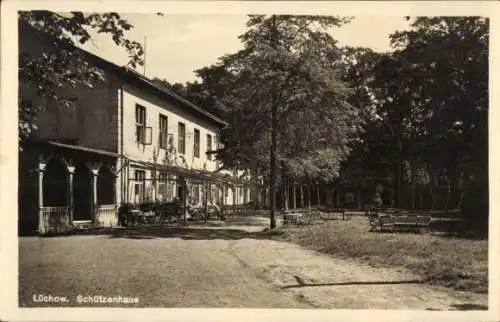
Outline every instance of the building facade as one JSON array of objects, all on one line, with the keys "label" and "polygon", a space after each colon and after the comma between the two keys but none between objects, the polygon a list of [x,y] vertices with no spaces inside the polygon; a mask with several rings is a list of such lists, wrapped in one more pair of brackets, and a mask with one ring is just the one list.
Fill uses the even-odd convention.
[{"label": "building facade", "polygon": [[[20,225],[26,230],[36,230],[41,233],[69,229],[79,223],[97,222],[110,227],[117,224],[116,210],[121,203],[139,203],[157,201],[170,201],[176,198],[194,206],[212,202],[221,206],[246,203],[250,198],[250,190],[244,179],[234,172],[217,171],[221,166],[212,153],[218,148],[218,136],[221,129],[228,124],[224,121],[151,81],[133,70],[115,65],[101,58],[81,50],[75,49],[90,64],[102,70],[102,79],[89,86],[79,86],[61,89],[63,95],[71,97],[74,106],[69,108],[49,108],[37,114],[38,129],[20,153],[19,185]],[[51,39],[29,26],[20,25],[19,54],[36,56],[45,51],[50,51]],[[35,104],[42,100],[35,91],[20,82],[20,88],[23,96]]]}]

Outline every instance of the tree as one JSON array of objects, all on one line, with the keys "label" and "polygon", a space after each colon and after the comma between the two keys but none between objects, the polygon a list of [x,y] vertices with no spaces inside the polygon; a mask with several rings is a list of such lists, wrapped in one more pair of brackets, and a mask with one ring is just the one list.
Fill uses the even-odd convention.
[{"label": "tree", "polygon": [[[94,82],[102,79],[102,73],[97,67],[90,65],[75,47],[91,41],[91,31],[103,34],[108,34],[116,45],[123,48],[127,52],[129,59],[128,65],[133,68],[143,64],[143,49],[140,43],[127,39],[124,35],[134,27],[130,24],[117,13],[97,13],[85,14],[81,12],[59,13],[47,11],[22,11],[17,14],[21,33],[28,28],[34,29],[45,34],[50,39],[54,40],[50,48],[42,51],[39,55],[35,56],[27,53],[19,53],[19,81],[20,85],[19,96],[19,138],[21,147],[23,141],[31,136],[32,132],[36,129],[36,117],[40,111],[52,108],[69,108],[73,106],[71,98],[60,92],[59,88],[73,88],[79,86],[91,87]],[[26,93],[35,92],[42,100],[36,103],[28,99]]]},{"label": "tree", "polygon": [[397,45],[407,47],[401,52],[414,62],[423,82],[412,88],[418,96],[431,98],[423,104],[424,111],[432,111],[424,121],[424,126],[435,139],[430,140],[428,135],[427,146],[434,150],[438,149],[444,153],[425,154],[427,162],[437,168],[442,168],[449,185],[447,200],[447,206],[457,204],[466,193],[474,196],[463,199],[466,204],[462,207],[463,215],[471,220],[475,227],[487,232],[488,221],[488,67],[489,20],[485,18],[475,17],[436,17],[432,18],[417,18],[413,24],[413,32],[395,34],[392,41]]},{"label": "tree", "polygon": [[416,173],[424,171],[431,179],[420,180],[431,188],[444,183],[448,184],[449,192],[443,207],[456,207],[464,193],[464,188],[472,179],[487,183],[487,166],[488,152],[487,145],[488,79],[488,20],[476,17],[434,17],[414,19],[410,30],[395,33],[391,36],[394,52],[380,56],[366,72],[368,64],[354,65],[353,70],[361,69],[362,80],[373,97],[373,119],[363,126],[365,132],[352,150],[359,155],[372,155],[372,160],[382,160],[386,163],[377,168],[372,162],[363,162],[363,166],[370,166],[383,177],[387,174],[385,169],[391,169],[397,206],[406,206],[401,197],[406,190],[404,186],[411,181],[414,192]]},{"label": "tree", "polygon": [[228,117],[224,109],[220,104],[221,103],[220,99],[226,90],[227,86],[231,85],[232,75],[222,65],[213,65],[211,66],[207,66],[195,71],[196,76],[201,79],[200,81],[188,82],[186,84],[176,83],[171,83],[166,79],[153,78],[153,82],[174,92],[180,96],[198,105],[209,112],[224,119]]},{"label": "tree", "polygon": [[232,74],[221,99],[229,119],[231,135],[226,136],[224,152],[232,157],[235,165],[250,169],[256,168],[269,178],[271,205],[271,228],[276,227],[276,191],[279,180],[278,165],[283,173],[300,179],[315,179],[333,177],[338,171],[338,163],[348,152],[347,145],[350,135],[356,130],[357,110],[347,102],[349,91],[339,78],[337,64],[341,54],[334,40],[327,31],[348,22],[348,18],[316,16],[256,15],[249,18],[247,32],[240,36],[244,46],[239,52],[221,58],[219,66]]}]

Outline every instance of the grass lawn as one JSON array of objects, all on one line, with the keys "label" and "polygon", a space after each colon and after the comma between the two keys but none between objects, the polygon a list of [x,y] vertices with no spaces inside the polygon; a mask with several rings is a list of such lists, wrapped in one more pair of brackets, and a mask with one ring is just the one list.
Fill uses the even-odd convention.
[{"label": "grass lawn", "polygon": [[453,237],[446,237],[431,233],[390,233],[370,232],[367,218],[354,216],[352,220],[344,221],[337,220],[322,224],[297,227],[292,226],[281,228],[285,232],[282,238],[308,248],[321,252],[349,258],[355,258],[375,266],[402,266],[422,276],[427,282],[479,293],[488,293],[488,241],[468,239]]}]

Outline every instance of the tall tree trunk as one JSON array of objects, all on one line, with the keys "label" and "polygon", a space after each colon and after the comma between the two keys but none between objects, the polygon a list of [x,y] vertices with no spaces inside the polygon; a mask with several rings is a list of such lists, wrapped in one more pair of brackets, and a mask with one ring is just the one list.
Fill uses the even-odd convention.
[{"label": "tall tree trunk", "polygon": [[449,204],[451,195],[451,184],[450,180],[447,175],[446,177],[447,181],[447,184],[446,189],[447,187],[446,194],[446,199],[444,207],[445,214],[447,212],[449,208]]},{"label": "tall tree trunk", "polygon": [[423,199],[424,201],[423,196],[424,198],[423,191],[424,193],[423,189],[422,184],[420,184],[419,189],[419,207],[420,209],[424,209],[424,204]]},{"label": "tall tree trunk", "polygon": [[[276,228],[276,194],[277,172],[277,154],[278,150],[277,143],[278,112],[276,92],[277,88],[274,84],[272,91],[271,112],[271,130],[270,128],[271,136],[270,161],[270,195],[271,199],[270,208],[270,228],[272,229]],[[275,50],[278,44],[276,20],[276,16],[274,14],[272,17],[271,44]]]},{"label": "tall tree trunk", "polygon": [[288,183],[284,183],[284,210],[287,211],[289,210],[289,188],[287,184]]},{"label": "tall tree trunk", "polygon": [[337,186],[336,193],[336,208],[340,208],[340,198],[341,192],[339,188]]},{"label": "tall tree trunk", "polygon": [[313,186],[309,185],[307,187],[307,196],[308,204],[308,208],[311,208],[312,204],[311,199],[312,192],[311,194],[312,187]]},{"label": "tall tree trunk", "polygon": [[296,184],[294,179],[293,184],[293,190],[292,188],[293,194],[293,209],[296,209],[297,207],[297,197]]},{"label": "tall tree trunk", "polygon": [[305,208],[304,203],[304,187],[302,183],[300,186],[300,208]]},{"label": "tall tree trunk", "polygon": [[399,158],[398,163],[398,167],[397,172],[398,170],[397,181],[397,197],[396,201],[397,203],[396,207],[399,208],[403,208],[403,160]]},{"label": "tall tree trunk", "polygon": [[273,104],[272,108],[271,135],[271,140],[270,163],[270,194],[271,200],[270,206],[271,210],[270,219],[270,228],[272,229],[276,228],[276,198],[277,164],[277,142],[276,138],[277,132],[277,106]]},{"label": "tall tree trunk", "polygon": [[436,205],[438,189],[439,185],[438,183],[435,175],[432,176],[432,181],[429,187],[431,196],[431,209],[434,210],[436,209]]},{"label": "tall tree trunk", "polygon": [[411,204],[411,209],[415,209],[416,207],[416,169],[415,162],[412,162],[411,165],[411,171],[412,185]]},{"label": "tall tree trunk", "polygon": [[394,178],[392,184],[393,184],[392,195],[391,207],[395,208],[399,207],[400,184],[399,179],[400,181],[399,168],[399,163],[398,161],[393,169],[393,176]]},{"label": "tall tree trunk", "polygon": [[287,183],[288,179],[285,172],[284,162],[282,160],[281,165],[281,181],[282,191],[281,195],[282,203],[281,203],[283,211],[287,211],[289,207],[288,198],[288,185]]}]

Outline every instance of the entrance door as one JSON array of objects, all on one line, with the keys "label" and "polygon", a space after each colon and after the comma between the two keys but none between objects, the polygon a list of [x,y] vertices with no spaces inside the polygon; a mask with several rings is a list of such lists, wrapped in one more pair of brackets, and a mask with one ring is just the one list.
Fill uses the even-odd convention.
[{"label": "entrance door", "polygon": [[182,203],[184,199],[183,200],[184,196],[184,190],[182,186],[183,185],[178,184],[177,187],[177,199]]},{"label": "entrance door", "polygon": [[91,176],[90,171],[85,164],[81,164],[75,168],[74,185],[74,221],[88,220],[92,220],[92,180]]}]

